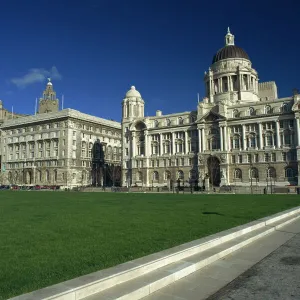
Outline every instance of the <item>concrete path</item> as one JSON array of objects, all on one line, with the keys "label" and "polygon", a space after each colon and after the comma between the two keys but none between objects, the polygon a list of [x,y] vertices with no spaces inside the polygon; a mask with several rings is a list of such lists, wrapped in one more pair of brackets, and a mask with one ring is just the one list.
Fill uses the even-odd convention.
[{"label": "concrete path", "polygon": [[300,219],[297,220],[262,238],[214,263],[144,298],[146,300],[199,300],[203,299],[212,300],[244,300],[248,299],[255,300],[300,299]]}]

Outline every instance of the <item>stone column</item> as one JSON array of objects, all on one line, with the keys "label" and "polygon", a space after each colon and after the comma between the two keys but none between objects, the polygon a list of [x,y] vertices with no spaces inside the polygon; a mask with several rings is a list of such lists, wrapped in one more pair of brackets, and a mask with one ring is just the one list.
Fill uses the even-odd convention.
[{"label": "stone column", "polygon": [[160,155],[163,155],[163,134],[161,133],[159,134],[160,142],[160,152],[159,150]]},{"label": "stone column", "polygon": [[218,78],[218,92],[221,93],[222,93],[222,89],[223,91],[222,86],[222,78]]},{"label": "stone column", "polygon": [[132,153],[132,157],[133,159],[136,155],[136,133],[134,132],[132,132],[132,146],[131,144],[132,148],[131,146],[132,150],[131,148]]},{"label": "stone column", "polygon": [[221,126],[220,129],[220,150],[223,151],[223,126]]},{"label": "stone column", "polygon": [[198,143],[199,151],[197,152],[201,153],[202,151],[202,145],[201,141],[202,137],[201,134],[202,132],[201,131],[203,130],[199,129],[198,130]]},{"label": "stone column", "polygon": [[144,154],[147,158],[149,154],[148,153],[149,144],[148,141],[148,135],[149,137],[148,132],[146,129],[144,132],[144,139],[145,137],[144,142],[144,150],[145,148],[144,153]]},{"label": "stone column", "polygon": [[189,153],[188,144],[188,132],[186,131],[184,131],[185,137],[185,154],[188,154]]},{"label": "stone column", "polygon": [[260,146],[259,144],[259,149],[263,149],[263,143],[262,128],[262,123],[259,123],[259,140]]},{"label": "stone column", "polygon": [[276,133],[277,143],[277,147],[279,148],[281,147],[280,132],[279,120],[277,120],[276,123]]},{"label": "stone column", "polygon": [[[297,146],[300,146],[300,122],[299,118],[296,118],[296,123],[297,137]],[[300,178],[300,176],[297,177]]]},{"label": "stone column", "polygon": [[242,124],[242,132],[243,146],[243,150],[246,150],[247,146],[246,141],[246,135],[245,128],[245,124]]},{"label": "stone column", "polygon": [[203,127],[202,132],[202,148],[204,152],[206,149],[206,141],[205,134],[205,130]]},{"label": "stone column", "polygon": [[175,132],[172,132],[172,152],[173,156],[176,152],[175,149],[176,151],[175,146]]},{"label": "stone column", "polygon": [[224,135],[224,150],[227,151],[228,149],[228,141],[227,130],[227,126],[225,126],[223,127]]}]

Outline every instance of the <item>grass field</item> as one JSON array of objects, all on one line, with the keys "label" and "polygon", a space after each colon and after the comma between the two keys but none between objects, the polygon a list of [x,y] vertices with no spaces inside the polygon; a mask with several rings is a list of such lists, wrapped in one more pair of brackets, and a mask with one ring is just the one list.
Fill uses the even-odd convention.
[{"label": "grass field", "polygon": [[92,193],[0,191],[0,299],[4,299],[47,286],[101,269],[106,268],[189,241],[221,231],[296,206],[300,205],[300,195],[232,195],[144,194]]}]

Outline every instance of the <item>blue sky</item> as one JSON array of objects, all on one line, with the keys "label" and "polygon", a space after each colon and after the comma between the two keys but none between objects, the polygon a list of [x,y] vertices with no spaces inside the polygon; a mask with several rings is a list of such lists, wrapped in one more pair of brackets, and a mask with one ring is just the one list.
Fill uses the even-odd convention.
[{"label": "blue sky", "polygon": [[198,92],[202,98],[204,94],[203,75],[210,65],[214,53],[224,45],[224,36],[229,25],[234,36],[236,44],[246,50],[261,81],[276,80],[280,97],[291,96],[293,88],[300,88],[299,75],[300,64],[299,55],[299,43],[300,21],[299,16],[300,2],[287,0],[278,5],[273,1],[200,1],[184,0],[180,1],[146,0],[135,1],[115,0],[89,0],[81,1],[51,0],[2,0],[0,15],[1,40],[0,53],[0,98],[9,110],[13,104],[15,112],[34,114],[35,97],[40,97],[46,83],[46,77],[51,76],[58,96],[65,95],[65,106],[108,119],[121,120],[121,102],[127,90],[134,84],[146,102],[145,115],[153,115],[158,108],[165,114],[196,109]]}]

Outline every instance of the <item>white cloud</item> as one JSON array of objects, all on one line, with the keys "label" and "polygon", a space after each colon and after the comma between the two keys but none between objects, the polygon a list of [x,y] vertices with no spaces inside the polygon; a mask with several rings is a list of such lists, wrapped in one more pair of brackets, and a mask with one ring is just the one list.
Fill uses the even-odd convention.
[{"label": "white cloud", "polygon": [[52,79],[59,80],[63,79],[61,74],[60,74],[55,66],[53,66],[49,71],[45,69],[41,68],[34,68],[29,70],[28,73],[21,77],[11,79],[11,82],[20,88],[24,88],[29,85],[38,82],[44,82],[48,76]]}]

